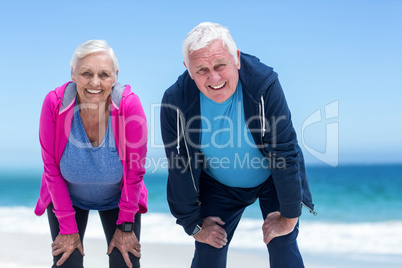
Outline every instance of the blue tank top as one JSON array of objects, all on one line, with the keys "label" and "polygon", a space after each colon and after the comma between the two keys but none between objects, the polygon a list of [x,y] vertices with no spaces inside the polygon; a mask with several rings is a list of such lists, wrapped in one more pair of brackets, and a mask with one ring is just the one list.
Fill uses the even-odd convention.
[{"label": "blue tank top", "polygon": [[100,146],[96,147],[92,147],[84,128],[76,101],[70,134],[60,162],[60,168],[62,176],[66,180],[72,202],[76,206],[82,209],[91,210],[107,210],[117,208],[121,194],[120,188],[123,174],[123,168],[117,150],[111,125],[110,113],[105,137]]},{"label": "blue tank top", "polygon": [[211,177],[228,186],[246,188],[256,187],[265,181],[271,174],[268,161],[261,153],[257,147],[245,121],[243,102],[243,92],[241,83],[239,81],[235,92],[229,99],[222,103],[217,103],[210,99],[200,92],[201,119],[201,151],[204,155],[205,163],[204,169]]}]

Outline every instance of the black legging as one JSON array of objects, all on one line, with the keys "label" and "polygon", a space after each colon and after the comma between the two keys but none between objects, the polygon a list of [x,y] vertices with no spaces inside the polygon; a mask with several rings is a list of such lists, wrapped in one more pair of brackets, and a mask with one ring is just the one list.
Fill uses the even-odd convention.
[{"label": "black legging", "polygon": [[[118,218],[119,208],[103,211],[99,211],[99,213],[106,238],[108,247],[112,239],[116,229],[116,222]],[[83,257],[77,248],[65,262],[62,266],[56,266],[57,261],[61,258],[62,254],[59,255],[53,258],[53,264],[52,268],[60,267],[69,268],[83,268]],[[76,212],[75,216],[81,241],[83,244],[86,227],[88,220],[89,211],[81,209],[75,206],[73,207]],[[53,206],[51,203],[47,209],[47,213],[51,232],[52,240],[54,241],[60,232],[59,223],[53,211]],[[115,247],[109,257],[109,268],[118,268],[127,267],[120,251]],[[139,242],[140,240],[141,216],[138,212],[135,217],[134,232]],[[133,268],[139,268],[140,266],[139,258],[129,253],[130,259],[133,265]]]}]

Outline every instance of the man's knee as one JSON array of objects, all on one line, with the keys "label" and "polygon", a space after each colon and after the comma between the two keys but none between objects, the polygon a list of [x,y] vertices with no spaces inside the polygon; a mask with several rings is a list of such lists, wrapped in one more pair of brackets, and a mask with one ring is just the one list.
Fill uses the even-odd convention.
[{"label": "man's knee", "polygon": [[215,248],[207,244],[196,242],[196,247],[194,257],[192,263],[192,268],[201,268],[206,267],[210,268],[221,267],[226,267],[227,255],[228,245],[221,248]]},{"label": "man's knee", "polygon": [[274,238],[268,245],[268,249],[271,250],[279,250],[283,251],[283,250],[288,248],[297,247],[297,237],[299,232],[298,227],[298,225],[296,225],[296,226],[292,232],[287,235]]}]

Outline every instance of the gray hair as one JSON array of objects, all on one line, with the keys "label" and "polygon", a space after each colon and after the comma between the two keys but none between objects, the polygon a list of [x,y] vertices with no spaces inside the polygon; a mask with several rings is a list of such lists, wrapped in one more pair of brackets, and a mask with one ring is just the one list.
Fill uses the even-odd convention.
[{"label": "gray hair", "polygon": [[114,67],[114,71],[117,72],[117,70],[119,70],[118,60],[116,55],[113,49],[108,45],[106,41],[102,40],[90,40],[83,43],[76,48],[70,61],[70,67],[73,72],[75,71],[77,64],[78,60],[83,58],[91,53],[102,52],[108,53],[113,62]]},{"label": "gray hair", "polygon": [[222,40],[222,46],[226,47],[231,54],[232,54],[236,64],[238,63],[237,52],[237,48],[235,43],[228,29],[225,27],[217,23],[207,22],[203,22],[198,25],[189,32],[183,42],[182,49],[183,56],[187,67],[189,67],[189,56],[192,52],[206,47],[216,40]]}]

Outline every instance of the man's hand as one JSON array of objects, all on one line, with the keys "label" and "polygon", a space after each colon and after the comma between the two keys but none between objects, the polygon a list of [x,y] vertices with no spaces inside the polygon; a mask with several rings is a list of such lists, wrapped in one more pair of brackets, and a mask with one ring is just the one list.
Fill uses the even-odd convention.
[{"label": "man's hand", "polygon": [[204,219],[202,225],[202,229],[198,234],[194,235],[194,239],[198,241],[199,242],[208,244],[216,248],[221,248],[226,245],[227,241],[227,236],[226,231],[219,225],[224,225],[225,223],[218,217],[213,217],[211,216]]},{"label": "man's hand", "polygon": [[132,267],[132,264],[129,257],[129,252],[138,258],[142,257],[141,256],[141,246],[136,237],[134,233],[135,232],[123,232],[119,229],[116,229],[116,230],[112,239],[109,246],[107,254],[110,255],[115,247],[120,251],[127,266],[130,268]]},{"label": "man's hand", "polygon": [[293,231],[298,221],[298,218],[288,218],[282,217],[279,211],[278,211],[268,214],[264,222],[262,227],[264,239],[265,244],[268,244],[273,238],[286,235]]},{"label": "man's hand", "polygon": [[56,238],[55,240],[52,244],[52,254],[53,256],[57,256],[61,254],[63,254],[59,260],[56,264],[57,266],[61,266],[70,256],[74,251],[77,248],[84,257],[84,252],[82,244],[80,239],[79,232],[74,234],[63,235],[59,234]]}]

